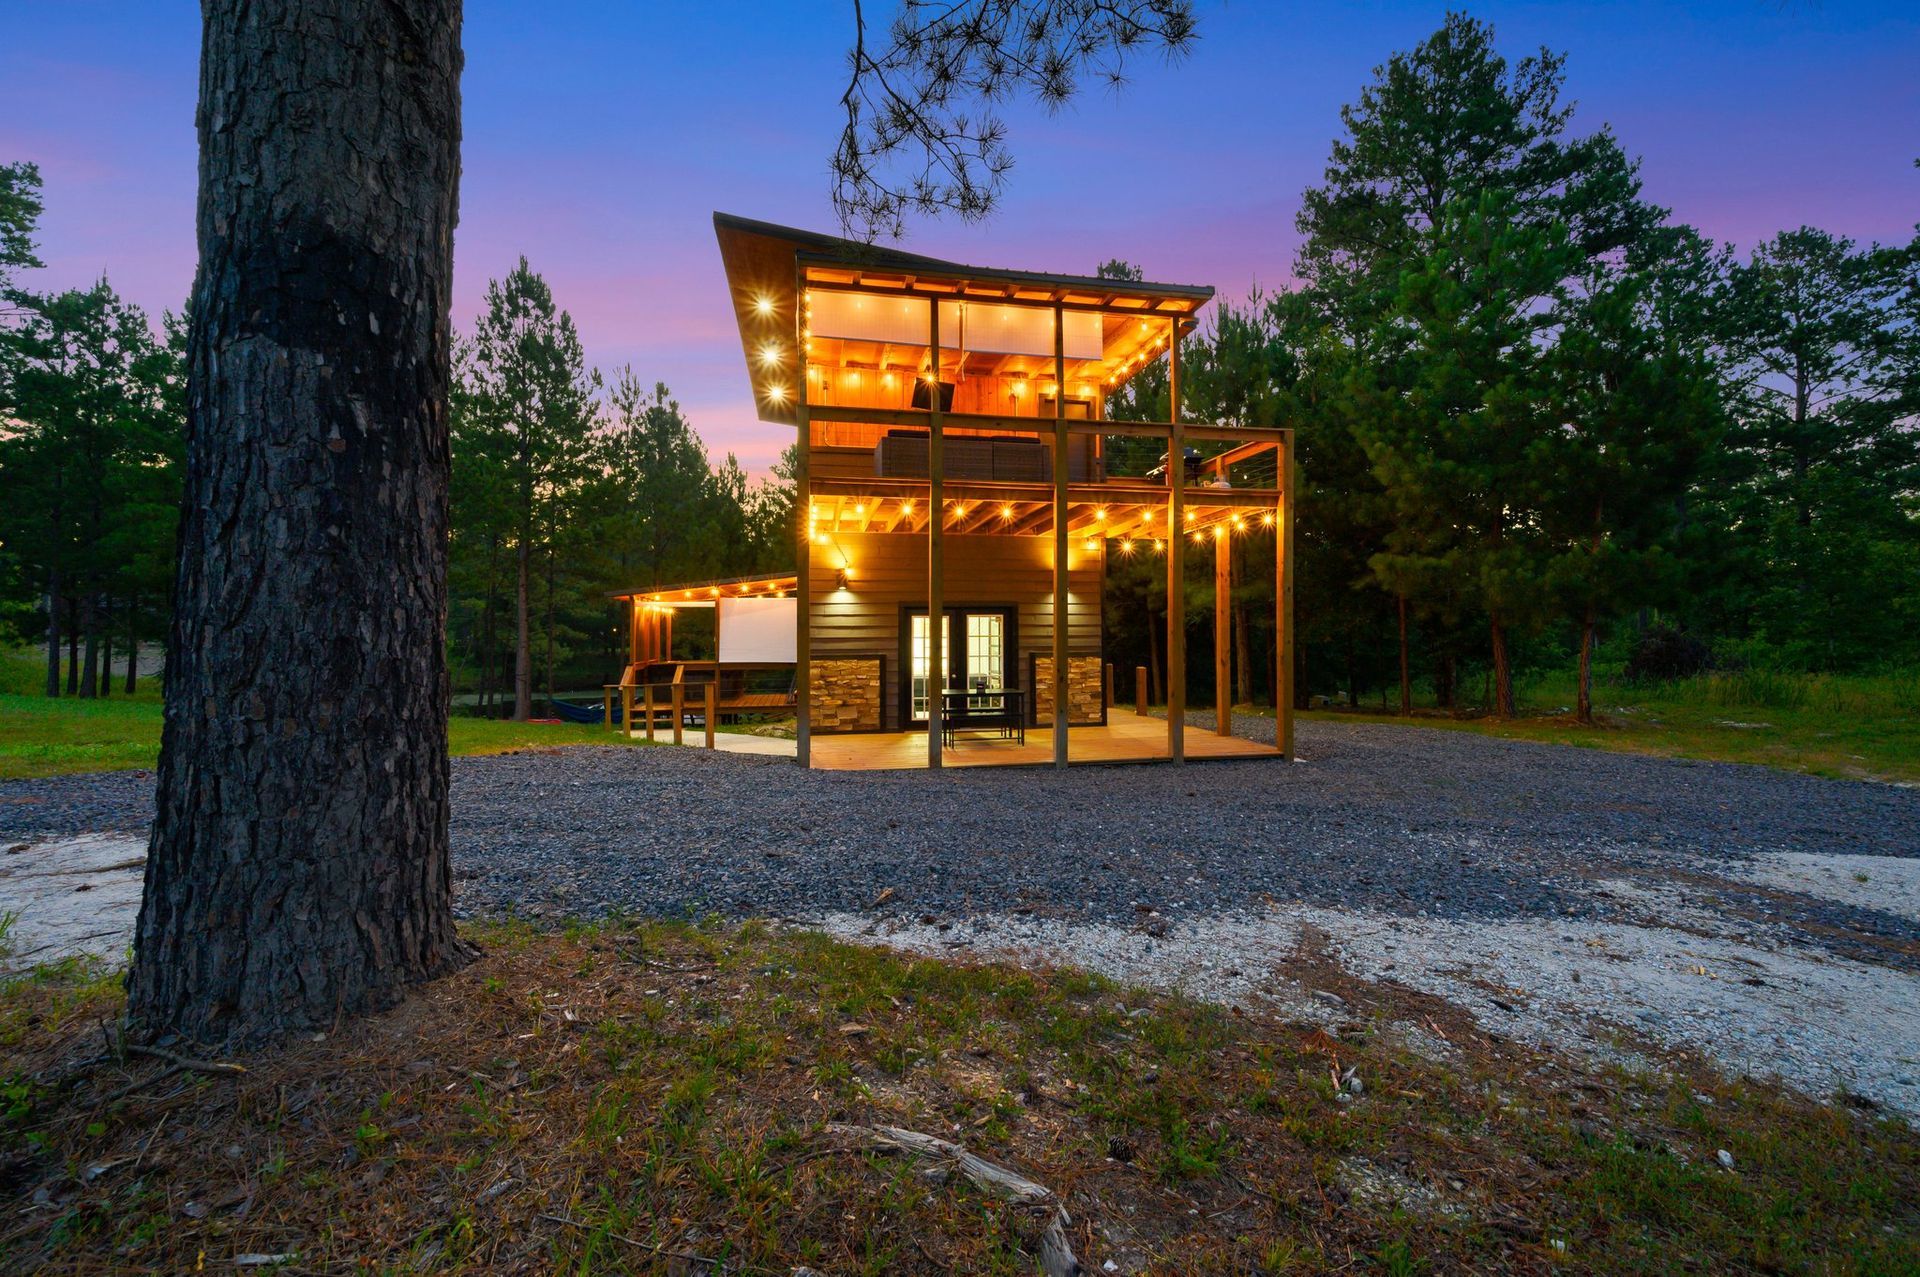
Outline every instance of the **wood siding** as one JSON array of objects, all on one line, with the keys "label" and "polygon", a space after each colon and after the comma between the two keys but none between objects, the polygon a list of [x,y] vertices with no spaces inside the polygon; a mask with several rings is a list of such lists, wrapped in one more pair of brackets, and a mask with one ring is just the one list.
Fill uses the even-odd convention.
[{"label": "wood siding", "polygon": [[[814,654],[821,659],[886,655],[888,669],[897,675],[901,652],[902,609],[926,603],[927,539],[919,534],[841,533],[811,547],[811,594],[809,616]],[[1018,678],[1030,683],[1030,654],[1051,655],[1053,638],[1051,536],[963,535],[948,531],[944,596],[947,607],[1014,608]],[[1070,653],[1098,657],[1101,652],[1102,553],[1075,542],[1069,576]],[[905,730],[898,676],[886,678],[884,722],[889,730]],[[846,591],[835,588],[843,566],[850,582]]]}]

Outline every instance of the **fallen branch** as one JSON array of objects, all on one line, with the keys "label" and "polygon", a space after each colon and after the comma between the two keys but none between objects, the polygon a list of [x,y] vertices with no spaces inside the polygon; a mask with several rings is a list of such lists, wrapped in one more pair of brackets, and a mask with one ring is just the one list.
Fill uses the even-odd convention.
[{"label": "fallen branch", "polygon": [[128,1053],[161,1060],[172,1065],[177,1069],[207,1073],[230,1074],[246,1073],[245,1067],[234,1063],[206,1060],[178,1054],[161,1048],[136,1044],[127,1044],[124,1049]]},{"label": "fallen branch", "polygon": [[106,1096],[100,1103],[104,1106],[109,1106],[127,1097],[137,1090],[158,1084],[182,1073],[196,1072],[219,1075],[236,1075],[246,1073],[245,1068],[237,1064],[207,1060],[181,1055],[161,1048],[127,1043],[123,1048],[127,1054],[156,1059],[166,1063],[167,1067],[152,1077],[133,1081]]},{"label": "fallen branch", "polygon": [[1029,1208],[1047,1217],[1039,1241],[1039,1260],[1047,1277],[1076,1277],[1084,1271],[1072,1250],[1067,1231],[1071,1222],[1066,1210],[1052,1190],[1013,1171],[972,1154],[959,1144],[931,1135],[891,1126],[867,1126],[833,1123],[827,1127],[829,1134],[853,1140],[884,1153],[911,1156],[952,1166],[975,1185],[1017,1205]]}]

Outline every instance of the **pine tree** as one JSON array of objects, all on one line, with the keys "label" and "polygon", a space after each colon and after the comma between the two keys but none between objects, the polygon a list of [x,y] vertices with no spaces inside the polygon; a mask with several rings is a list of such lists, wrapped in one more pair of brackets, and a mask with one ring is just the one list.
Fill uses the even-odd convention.
[{"label": "pine tree", "polygon": [[507,535],[513,551],[514,719],[522,722],[532,715],[536,573],[541,568],[547,603],[541,618],[550,638],[554,622],[553,537],[565,503],[573,499],[586,474],[587,454],[595,417],[599,376],[587,371],[578,334],[570,315],[556,307],[550,288],[523,257],[505,279],[489,282],[484,310],[476,325],[468,366],[467,408],[474,416],[469,438],[479,445],[474,460],[485,457],[502,471],[511,515]]}]

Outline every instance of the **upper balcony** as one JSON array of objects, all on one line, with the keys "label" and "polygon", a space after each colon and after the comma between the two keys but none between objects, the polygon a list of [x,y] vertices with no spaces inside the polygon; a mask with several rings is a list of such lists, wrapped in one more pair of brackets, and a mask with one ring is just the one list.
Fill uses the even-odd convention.
[{"label": "upper balcony", "polygon": [[1054,485],[1054,432],[1065,419],[1068,494],[1089,521],[1118,504],[1134,512],[1143,529],[1168,496],[1167,457],[1173,440],[1230,443],[1204,461],[1191,457],[1182,470],[1192,522],[1241,516],[1278,501],[1284,432],[1188,423],[1107,420],[1110,396],[1169,353],[1213,289],[974,267],[718,214],[714,218],[757,406],[763,420],[806,424],[812,492],[860,509],[889,507],[911,521],[916,492],[925,504],[933,421],[941,423],[943,485],[949,506],[992,503],[1005,513],[998,523],[1013,531],[1046,522]]}]

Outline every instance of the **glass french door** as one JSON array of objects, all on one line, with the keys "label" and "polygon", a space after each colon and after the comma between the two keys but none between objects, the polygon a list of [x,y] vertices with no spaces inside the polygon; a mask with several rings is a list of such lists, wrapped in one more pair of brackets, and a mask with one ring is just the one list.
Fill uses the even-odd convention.
[{"label": "glass french door", "polygon": [[[1005,684],[1007,665],[1007,614],[1003,611],[976,611],[955,608],[942,617],[943,672],[937,686],[950,690],[998,689]],[[925,723],[933,681],[929,676],[929,620],[923,612],[909,617],[909,695],[911,720]]]},{"label": "glass french door", "polygon": [[[911,716],[914,721],[925,722],[929,717],[930,675],[930,631],[929,618],[924,613],[913,615],[910,622],[910,686]],[[944,660],[951,670],[954,655],[951,616],[942,616],[942,650]],[[940,685],[947,684],[944,677]]]}]

